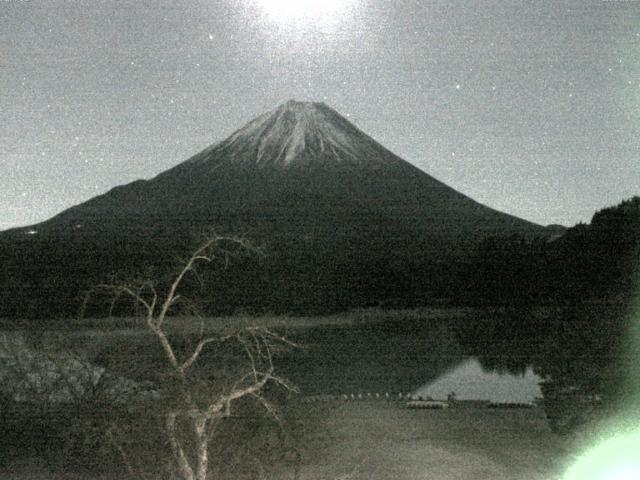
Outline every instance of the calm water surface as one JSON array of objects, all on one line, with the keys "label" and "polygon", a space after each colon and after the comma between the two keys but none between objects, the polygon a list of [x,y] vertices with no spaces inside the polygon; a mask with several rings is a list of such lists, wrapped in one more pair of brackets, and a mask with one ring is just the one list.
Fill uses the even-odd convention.
[{"label": "calm water surface", "polygon": [[475,399],[499,402],[530,402],[541,395],[538,383],[542,380],[529,369],[522,375],[504,374],[484,371],[479,361],[467,354],[457,341],[449,322],[445,320],[411,320],[346,327],[333,325],[316,327],[306,331],[296,340],[305,345],[304,350],[293,354],[278,365],[280,372],[293,381],[304,394],[413,393],[444,400],[450,392],[455,392],[458,399]]},{"label": "calm water surface", "polygon": [[[453,391],[459,399],[489,400],[497,402],[530,402],[541,395],[538,383],[541,379],[529,369],[521,375],[500,374],[483,370],[478,360],[468,355],[458,342],[450,319],[437,318],[419,319],[414,318],[347,326],[332,324],[300,329],[287,335],[293,340],[303,345],[302,349],[292,351],[277,359],[276,367],[280,375],[291,380],[305,395],[366,393],[413,394],[443,399]],[[129,345],[133,338],[126,338],[124,344]],[[11,343],[8,334],[2,338]],[[205,365],[209,355],[203,354]],[[128,377],[130,372],[118,372]],[[151,346],[157,347],[154,341]]]}]

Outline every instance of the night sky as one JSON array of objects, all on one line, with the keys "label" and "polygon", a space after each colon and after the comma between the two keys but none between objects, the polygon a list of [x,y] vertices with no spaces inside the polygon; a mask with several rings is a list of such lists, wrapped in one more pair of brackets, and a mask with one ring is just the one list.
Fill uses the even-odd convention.
[{"label": "night sky", "polygon": [[120,184],[153,176],[229,135],[254,117],[291,98],[325,102],[393,152],[451,186],[485,204],[541,224],[588,222],[594,211],[640,193],[640,0],[517,1],[299,0],[292,4],[285,0],[0,0],[0,229],[38,222]]}]

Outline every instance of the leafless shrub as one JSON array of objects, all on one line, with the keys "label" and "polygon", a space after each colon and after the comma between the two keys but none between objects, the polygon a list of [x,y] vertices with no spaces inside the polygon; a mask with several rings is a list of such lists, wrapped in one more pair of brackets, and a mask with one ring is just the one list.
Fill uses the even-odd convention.
[{"label": "leafless shrub", "polygon": [[[153,278],[145,278],[134,282],[102,284],[96,289],[110,294],[112,309],[121,300],[127,298],[135,305],[145,326],[161,346],[165,367],[158,366],[156,372],[150,372],[159,382],[161,400],[146,404],[147,412],[162,420],[164,443],[170,453],[169,468],[183,480],[206,480],[210,469],[210,448],[215,434],[224,419],[233,417],[237,405],[250,400],[268,416],[278,420],[278,412],[266,393],[271,388],[276,387],[294,393],[296,388],[275,372],[274,357],[285,349],[296,346],[282,335],[263,327],[247,327],[237,330],[211,333],[193,303],[178,292],[187,274],[200,281],[196,266],[220,260],[225,264],[240,250],[256,251],[249,243],[237,237],[211,235],[185,260],[166,286],[161,288]],[[132,476],[144,477],[143,468],[132,458],[126,444],[127,436],[115,422],[108,428],[106,433]],[[182,314],[187,312],[190,318],[189,335],[180,340],[168,327],[171,322],[169,315],[179,307]],[[198,368],[206,354],[206,368]],[[231,457],[239,452],[226,452]]]}]

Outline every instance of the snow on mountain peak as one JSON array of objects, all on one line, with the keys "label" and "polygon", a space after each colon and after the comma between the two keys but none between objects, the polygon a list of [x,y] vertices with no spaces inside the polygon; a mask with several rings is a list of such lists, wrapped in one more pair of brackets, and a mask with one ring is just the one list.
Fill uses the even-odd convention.
[{"label": "snow on mountain peak", "polygon": [[198,161],[206,162],[208,158],[216,157],[224,152],[224,156],[237,163],[257,166],[261,168],[270,167],[286,168],[320,162],[325,163],[353,164],[388,163],[395,156],[361,131],[338,113],[323,103],[305,102],[289,100],[273,110],[258,117],[198,158]]}]

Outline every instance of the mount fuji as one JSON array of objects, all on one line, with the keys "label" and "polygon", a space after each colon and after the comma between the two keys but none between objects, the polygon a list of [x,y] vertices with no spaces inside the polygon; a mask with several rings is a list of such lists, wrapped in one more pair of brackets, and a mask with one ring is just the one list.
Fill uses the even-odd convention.
[{"label": "mount fuji", "polygon": [[215,286],[218,304],[223,310],[241,307],[293,311],[335,309],[389,302],[412,303],[451,297],[452,279],[479,242],[490,236],[521,235],[526,237],[547,236],[546,228],[495,210],[472,200],[395,155],[325,104],[289,101],[260,116],[223,141],[149,180],[140,180],[119,187],[65,211],[42,223],[0,233],[0,254],[7,265],[14,266],[11,274],[21,276],[25,257],[41,267],[28,266],[37,284],[53,280],[57,287],[71,289],[80,287],[111,271],[134,271],[149,265],[168,265],[177,252],[185,252],[194,233],[208,226],[248,236],[266,247],[266,260],[260,265],[246,265]]}]

